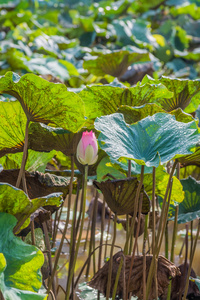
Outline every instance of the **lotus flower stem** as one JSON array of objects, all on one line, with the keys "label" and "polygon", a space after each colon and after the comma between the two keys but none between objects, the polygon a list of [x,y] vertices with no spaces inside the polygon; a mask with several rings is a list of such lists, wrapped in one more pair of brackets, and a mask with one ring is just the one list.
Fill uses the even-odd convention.
[{"label": "lotus flower stem", "polygon": [[72,278],[74,274],[75,264],[77,259],[78,253],[79,248],[81,240],[83,230],[85,215],[86,201],[87,183],[88,169],[88,165],[85,165],[84,168],[84,173],[83,188],[82,193],[83,197],[82,214],[81,222],[80,226],[79,235],[76,246],[75,255],[74,253],[74,258],[73,262],[72,267],[69,274],[68,275],[67,287],[66,292],[65,300],[69,299],[70,293],[70,289]]},{"label": "lotus flower stem", "polygon": [[74,157],[72,153],[71,158],[71,167],[72,171],[69,186],[68,204],[68,208],[66,221],[62,236],[58,250],[56,254],[53,271],[51,275],[51,277],[48,288],[47,293],[48,294],[51,288],[54,276],[56,272],[57,268],[57,266],[60,255],[64,241],[67,230],[68,225],[69,221],[70,214],[71,200],[73,187],[74,169]]},{"label": "lotus flower stem", "polygon": [[25,139],[24,143],[23,154],[21,166],[18,176],[16,184],[16,187],[19,188],[22,178],[23,174],[25,171],[25,166],[27,158],[28,150],[28,131],[29,123],[30,123],[29,119],[27,119],[25,133]]},{"label": "lotus flower stem", "polygon": [[[171,255],[170,259],[173,263],[174,261],[174,252],[176,241],[177,234],[178,222],[178,216],[179,206],[177,205],[175,209],[175,217],[174,222],[173,233],[172,240],[171,251]],[[180,163],[177,163],[177,179],[180,179]]]},{"label": "lotus flower stem", "polygon": [[184,295],[182,299],[185,300],[186,300],[189,284],[189,279],[192,267],[192,263],[193,261],[196,248],[198,239],[199,238],[200,226],[200,218],[199,220],[197,230],[196,236],[194,242],[193,248],[192,250],[192,254],[190,256],[190,260],[187,276],[185,287]]},{"label": "lotus flower stem", "polygon": [[[153,275],[155,271],[155,266],[156,260],[158,257],[162,241],[162,239],[166,222],[167,220],[169,204],[170,204],[171,191],[172,183],[172,177],[174,173],[176,165],[177,165],[177,161],[175,161],[171,170],[169,178],[168,183],[166,190],[164,200],[163,198],[163,203],[161,215],[160,220],[164,220],[164,221],[159,223],[159,226],[155,244],[155,247],[151,264],[148,276],[147,283],[146,298],[147,300],[150,292],[153,276]],[[168,204],[167,202],[168,192],[169,194]],[[170,190],[170,194],[169,192]]]},{"label": "lotus flower stem", "polygon": [[112,268],[113,266],[113,254],[114,246],[116,238],[116,230],[117,218],[117,214],[115,214],[114,221],[114,230],[112,244],[110,252],[109,268],[108,271],[108,279],[106,293],[106,300],[109,300],[111,285]]}]

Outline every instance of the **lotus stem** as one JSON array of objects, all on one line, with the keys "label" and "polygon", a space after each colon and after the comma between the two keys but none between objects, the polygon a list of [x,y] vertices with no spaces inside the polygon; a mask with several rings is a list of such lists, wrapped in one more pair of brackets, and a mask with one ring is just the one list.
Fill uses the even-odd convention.
[{"label": "lotus stem", "polygon": [[156,228],[155,212],[155,205],[156,207],[155,199],[155,195],[156,179],[156,169],[157,168],[153,167],[153,175],[152,173],[153,181],[152,198],[152,251],[154,254],[155,245],[156,231],[155,226]]},{"label": "lotus stem", "polygon": [[[52,265],[51,250],[49,239],[48,230],[47,231],[47,226],[46,222],[43,222],[42,224],[44,232],[44,234],[46,249],[49,251],[47,252],[49,265],[50,274],[52,274],[53,269]],[[53,293],[55,296],[56,298],[56,289],[54,279],[52,283]]]},{"label": "lotus stem", "polygon": [[47,293],[48,294],[51,288],[52,283],[57,269],[58,262],[62,248],[64,241],[67,230],[68,225],[69,221],[70,214],[71,200],[73,187],[74,169],[74,157],[75,156],[71,155],[71,167],[72,171],[69,186],[68,204],[68,208],[66,221],[62,236],[58,250],[55,257],[54,267],[52,272],[51,277],[48,288]]},{"label": "lotus stem", "polygon": [[109,268],[108,271],[108,279],[106,291],[106,300],[109,300],[111,285],[112,270],[113,264],[113,254],[114,246],[116,238],[116,230],[117,218],[117,214],[115,214],[114,221],[114,230],[112,244],[110,252]]},{"label": "lotus stem", "polygon": [[[156,260],[158,257],[162,241],[163,234],[165,226],[167,220],[169,204],[171,195],[172,179],[172,177],[174,173],[177,162],[178,161],[175,161],[170,173],[170,174],[167,187],[166,189],[165,196],[163,200],[163,204],[162,209],[160,220],[164,220],[163,225],[161,221],[160,221],[157,235],[155,245],[155,250],[153,253],[153,257],[151,263],[147,281],[147,283],[146,298],[147,300],[150,292],[153,276],[155,270],[155,266]],[[170,191],[169,200],[168,198],[168,203],[166,206],[169,190]]]},{"label": "lotus stem", "polygon": [[192,267],[192,264],[196,248],[199,235],[200,229],[200,218],[199,220],[197,230],[197,231],[193,247],[191,256],[190,257],[190,262],[189,266],[188,271],[186,282],[184,296],[183,295],[183,300],[186,300],[189,284],[189,279]]},{"label": "lotus stem", "polygon": [[[173,233],[172,240],[171,251],[171,255],[170,259],[173,263],[174,261],[174,254],[175,256],[174,252],[176,241],[177,234],[178,222],[178,216],[179,206],[177,205],[175,209],[175,217],[174,222]],[[180,179],[180,163],[177,163],[177,179]]]},{"label": "lotus stem", "polygon": [[22,178],[23,175],[25,171],[25,166],[27,158],[28,150],[28,131],[29,123],[30,123],[29,119],[27,119],[25,133],[25,139],[24,143],[23,154],[21,166],[18,176],[16,184],[16,187],[19,188]]},{"label": "lotus stem", "polygon": [[32,245],[35,245],[35,239],[34,226],[34,221],[33,219],[30,223],[31,227],[31,235]]},{"label": "lotus stem", "polygon": [[81,240],[83,230],[85,214],[86,202],[87,183],[88,169],[88,165],[85,165],[84,172],[84,178],[82,194],[83,196],[82,213],[81,223],[80,225],[79,236],[77,241],[76,248],[74,256],[74,258],[73,262],[72,267],[68,276],[69,276],[67,284],[67,288],[66,293],[65,300],[69,299],[70,293],[70,286],[74,272],[76,260],[77,260],[78,252]]},{"label": "lotus stem", "polygon": [[190,223],[190,230],[191,238],[190,251],[190,259],[191,261],[191,257],[193,246],[193,219]]},{"label": "lotus stem", "polygon": [[141,169],[140,180],[136,193],[135,201],[134,206],[134,212],[132,220],[130,229],[128,235],[126,239],[126,242],[124,248],[124,254],[126,255],[128,252],[128,245],[130,237],[134,230],[135,221],[138,209],[138,204],[140,196],[140,192],[143,184],[144,172],[144,165],[141,165]]},{"label": "lotus stem", "polygon": [[165,256],[168,260],[168,220],[167,220],[165,228]]},{"label": "lotus stem", "polygon": [[128,293],[130,281],[131,275],[132,270],[135,256],[135,254],[137,246],[137,242],[139,234],[140,227],[141,215],[142,205],[143,195],[141,192],[139,206],[138,219],[138,223],[136,233],[134,245],[133,249],[133,253],[132,254],[130,267],[128,280],[127,284],[126,293],[126,299],[128,299]]},{"label": "lotus stem", "polygon": [[98,268],[99,270],[101,267],[102,253],[102,249],[101,245],[103,244],[104,228],[105,224],[105,198],[103,197],[102,215],[101,216],[101,233],[100,244],[99,253]]},{"label": "lotus stem", "polygon": [[106,244],[105,246],[104,259],[107,255],[107,247],[108,237],[110,228],[111,214],[111,210],[110,212],[108,222],[107,232],[106,237]]},{"label": "lotus stem", "polygon": [[143,300],[144,300],[148,299],[146,297],[146,245],[148,230],[148,213],[145,217],[145,229],[144,233],[143,248]]},{"label": "lotus stem", "polygon": [[[91,230],[91,234],[89,246],[89,251],[88,255],[90,256],[90,254],[95,247],[95,233],[96,219],[97,209],[98,193],[96,189],[95,201],[94,199],[94,201],[92,211],[92,219]],[[86,277],[88,277],[90,268],[90,260],[89,260],[86,272]],[[93,259],[93,270],[94,274],[96,273],[95,270],[95,254],[94,252]]]}]

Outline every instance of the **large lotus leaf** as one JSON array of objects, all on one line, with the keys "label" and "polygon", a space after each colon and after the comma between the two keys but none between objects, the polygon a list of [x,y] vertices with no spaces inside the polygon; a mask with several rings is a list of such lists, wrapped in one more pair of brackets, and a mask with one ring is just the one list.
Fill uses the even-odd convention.
[{"label": "large lotus leaf", "polygon": [[0,183],[0,212],[3,212],[11,214],[17,217],[18,220],[24,219],[28,219],[27,220],[23,227],[26,227],[29,223],[29,216],[37,209],[42,206],[50,205],[54,205],[58,206],[61,204],[62,196],[61,198],[62,193],[55,193],[45,196],[46,197],[37,198],[30,200],[26,194],[21,190],[7,183]]},{"label": "large lotus leaf", "polygon": [[185,197],[183,201],[179,204],[178,223],[185,223],[196,219],[200,217],[200,181],[196,181],[193,177],[190,176],[186,179],[182,179],[181,182],[183,189],[185,193]]},{"label": "large lotus leaf", "polygon": [[[165,111],[160,107],[157,104],[151,103],[136,107],[132,107],[124,105],[119,108],[117,112],[123,114],[125,119],[126,123],[131,124],[137,122],[146,117],[154,115],[156,113],[161,112],[165,113]],[[180,108],[177,109],[171,112],[172,115],[174,115],[177,121],[186,123],[190,122],[194,120],[192,116],[189,114],[184,113]]]},{"label": "large lotus leaf", "polygon": [[[93,182],[96,188],[100,189],[102,192],[108,205],[113,212],[119,214],[117,215],[129,214],[133,214],[134,210],[136,193],[139,182],[136,177],[132,177],[128,178],[119,180],[109,180],[99,182],[95,181]],[[150,208],[150,200],[143,187],[142,186],[141,193],[143,193],[142,212],[143,213],[145,214],[149,212]]]},{"label": "large lotus leaf", "polygon": [[18,152],[23,151],[24,138],[25,134],[26,120],[26,116],[19,102],[17,101],[12,101],[8,102],[0,101],[0,116],[1,120],[0,127],[1,134],[0,135],[0,157],[8,153]]},{"label": "large lotus leaf", "polygon": [[[26,181],[28,188],[28,195],[30,199],[34,199],[39,197],[43,197],[48,195],[50,194],[63,192],[63,197],[64,199],[69,192],[69,178],[61,176],[54,175],[54,174],[35,172],[30,172],[25,171],[25,175]],[[10,170],[1,170],[0,175],[0,182],[8,183],[13,186],[15,187],[19,172],[19,169],[12,169]],[[73,190],[76,190],[76,182],[74,179],[74,183]],[[21,183],[19,188],[22,190],[23,188],[23,184]]]},{"label": "large lotus leaf", "polygon": [[[166,189],[168,184],[169,176],[169,174],[165,172],[164,168],[160,165],[156,170],[156,184],[155,191],[156,195],[160,196],[160,197],[164,198]],[[182,185],[180,181],[174,176],[173,177],[173,182],[171,195],[171,199],[170,204],[178,203],[182,202],[184,198],[184,193]],[[145,190],[148,194],[150,196],[152,196],[153,182],[153,178],[152,173],[150,174],[144,174],[144,177],[143,182]],[[138,174],[137,177],[140,181],[140,177]]]},{"label": "large lotus leaf", "polygon": [[115,87],[111,85],[103,86],[94,86],[88,87],[81,91],[79,95],[82,99],[85,105],[86,115],[89,119],[94,119],[103,115],[111,114],[117,111],[117,110],[121,105],[136,106],[140,106],[147,103],[157,103],[159,106],[159,100],[169,98],[171,98],[173,95],[164,85],[160,84],[148,84],[139,85],[130,88],[122,87]]},{"label": "large lotus leaf", "polygon": [[33,123],[30,125],[29,132],[29,148],[34,150],[37,151],[43,152],[44,151],[50,151],[54,149],[62,152],[66,155],[70,155],[75,153],[77,148],[78,143],[82,135],[82,131],[77,133],[74,133],[64,129],[51,127],[41,123]]},{"label": "large lotus leaf", "polygon": [[64,84],[57,84],[49,82],[33,74],[26,74],[20,78],[17,74],[8,71],[5,76],[0,77],[0,92],[12,95],[18,99],[28,119],[34,122],[40,122],[58,127],[62,127],[73,132],[77,131],[84,123],[84,107],[82,101],[79,96],[72,92],[69,92]]},{"label": "large lotus leaf", "polygon": [[135,48],[135,51],[131,52],[127,50],[116,50],[110,53],[102,54],[101,55],[100,52],[98,56],[93,56],[89,57],[84,61],[83,66],[86,69],[91,73],[97,76],[103,76],[107,74],[111,75],[115,77],[119,77],[123,75],[129,66],[135,62],[144,61],[148,61],[150,60],[148,51],[142,50]]},{"label": "large lotus leaf", "polygon": [[46,295],[40,295],[30,292],[36,292],[40,289],[42,282],[42,277],[40,273],[40,269],[44,262],[44,257],[41,251],[36,247],[25,243],[19,238],[13,235],[13,229],[17,221],[15,217],[9,214],[5,213],[0,213],[0,226],[1,230],[0,235],[0,254],[1,252],[0,261],[0,280],[1,290],[5,298],[9,300],[22,299],[26,300],[29,299],[44,299]]},{"label": "large lotus leaf", "polygon": [[200,103],[199,97],[200,95],[200,80],[189,80],[185,79],[169,78],[164,76],[160,79],[155,80],[148,76],[145,76],[142,81],[142,84],[147,83],[155,83],[159,84],[160,83],[164,85],[169,91],[173,92],[173,96],[169,99],[164,99],[160,100],[161,107],[165,110],[170,112],[177,108],[182,108],[185,112],[190,113],[194,112],[196,110]]},{"label": "large lotus leaf", "polygon": [[178,159],[182,166],[186,167],[187,166],[191,165],[200,166],[200,147],[197,147],[195,150],[195,152],[189,155],[184,156]]},{"label": "large lotus leaf", "polygon": [[148,166],[153,166],[157,167],[159,163],[163,164],[170,160],[178,155],[191,154],[191,148],[195,146],[199,140],[199,136],[197,126],[194,121],[187,123],[177,122],[174,116],[170,115],[171,114],[159,113],[148,117],[135,124],[129,125],[125,123],[123,115],[116,113],[108,116],[102,116],[101,118],[97,118],[95,122],[95,128],[101,132],[98,138],[100,147],[113,159],[117,160],[121,157],[132,159],[138,163]]},{"label": "large lotus leaf", "polygon": [[[45,152],[39,152],[28,149],[28,155],[26,163],[25,170],[26,170],[30,172],[36,171],[43,172],[44,174],[46,167],[47,163],[53,158],[56,152],[57,151]],[[0,158],[0,162],[2,165],[4,169],[20,169],[22,160],[23,153],[19,153],[13,154],[8,154]]]}]

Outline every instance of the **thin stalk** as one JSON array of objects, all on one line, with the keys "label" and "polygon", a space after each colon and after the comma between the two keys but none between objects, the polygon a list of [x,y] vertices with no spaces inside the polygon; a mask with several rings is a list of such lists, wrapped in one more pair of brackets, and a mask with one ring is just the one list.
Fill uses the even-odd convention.
[{"label": "thin stalk", "polygon": [[35,238],[34,225],[34,221],[33,219],[30,223],[31,227],[31,235],[32,245],[35,245]]},{"label": "thin stalk", "polygon": [[[81,270],[78,276],[77,277],[76,282],[75,280],[74,288],[76,288],[79,281],[82,275],[85,268],[88,263],[89,260],[95,251],[101,247],[101,246],[98,246],[92,251],[89,258],[89,255],[85,262],[82,268],[81,269]],[[122,251],[122,248],[120,246],[116,245],[113,246],[120,249],[120,251]],[[112,246],[112,244],[107,244],[108,247],[109,246],[113,247]],[[105,244],[103,244],[101,245],[103,246],[107,245]]]},{"label": "thin stalk", "polygon": [[88,218],[88,223],[86,235],[84,246],[83,250],[86,251],[87,243],[88,243],[88,239],[90,228],[91,220],[92,219]]},{"label": "thin stalk", "polygon": [[51,279],[48,287],[47,294],[48,294],[51,288],[51,287],[55,273],[56,273],[58,262],[63,245],[64,241],[68,226],[70,214],[71,200],[73,187],[74,169],[74,157],[75,156],[71,155],[71,165],[72,171],[69,186],[68,204],[68,208],[66,221],[62,236],[58,250],[55,257],[54,267],[52,273]]},{"label": "thin stalk", "polygon": [[[92,239],[92,247],[94,250],[95,246],[95,240],[96,224],[97,215],[98,203],[98,192],[96,188],[95,203],[94,216],[93,221],[94,225],[93,226],[93,232],[91,237]],[[97,253],[94,253],[93,258],[93,271],[94,275],[96,272],[96,265],[95,261],[96,263],[95,254]]]},{"label": "thin stalk", "polygon": [[[94,243],[95,239],[95,228],[96,222],[97,206],[98,194],[96,190],[95,200],[94,201],[92,212],[93,210],[92,216],[91,233],[90,241],[89,246],[89,251],[88,255],[90,256],[90,254],[95,247],[94,248],[95,241]],[[91,261],[89,259],[88,265],[86,271],[86,275],[84,276],[88,277],[89,275],[90,265]],[[95,275],[95,268],[94,266],[95,262],[93,258],[93,260],[94,264],[93,262],[94,273]],[[94,254],[93,257],[94,259]]]},{"label": "thin stalk", "polygon": [[[76,218],[77,212],[78,200],[79,196],[80,182],[78,182],[77,188],[77,192],[76,196],[75,203],[73,210],[73,217],[71,230],[70,243],[70,252],[69,267],[68,269],[70,272],[73,264],[74,258],[74,254],[76,242]],[[68,283],[69,277],[68,275],[67,285],[71,283]],[[72,281],[72,292],[73,290],[73,279]]]},{"label": "thin stalk", "polygon": [[190,223],[190,230],[191,238],[190,251],[190,261],[191,259],[192,252],[193,246],[193,219]]},{"label": "thin stalk", "polygon": [[131,274],[133,266],[135,255],[136,250],[137,246],[137,242],[139,234],[141,219],[142,202],[143,200],[143,193],[141,193],[140,198],[139,206],[138,219],[138,224],[136,232],[135,240],[133,249],[133,253],[132,254],[130,267],[128,280],[126,290],[126,299],[128,299],[128,294],[130,282]]},{"label": "thin stalk", "polygon": [[114,285],[112,297],[112,300],[115,300],[116,299],[116,295],[118,283],[121,272],[122,266],[123,268],[123,299],[125,299],[126,295],[126,291],[125,274],[125,258],[124,254],[123,254],[122,258],[121,258],[117,273]]},{"label": "thin stalk", "polygon": [[129,240],[131,235],[134,231],[134,229],[135,221],[138,209],[138,204],[140,196],[140,192],[143,184],[144,172],[144,165],[142,165],[141,168],[140,180],[136,193],[135,201],[134,206],[134,212],[131,224],[131,227],[128,234],[124,248],[124,254],[126,255],[128,252],[128,248]]},{"label": "thin stalk", "polygon": [[107,232],[106,239],[106,243],[105,247],[104,258],[106,257],[107,253],[107,249],[108,237],[110,229],[110,224],[112,211],[111,213],[111,210],[109,215],[108,222]]},{"label": "thin stalk", "polygon": [[[175,216],[173,230],[172,242],[171,247],[171,255],[170,259],[173,263],[174,261],[174,256],[175,256],[174,252],[176,241],[177,234],[178,224],[178,216],[179,206],[177,205],[175,209]],[[180,179],[180,163],[177,163],[177,179]]]},{"label": "thin stalk", "polygon": [[101,246],[103,243],[104,230],[105,222],[105,198],[103,198],[102,214],[101,219],[101,233],[100,244],[99,253],[98,268],[99,269],[101,268],[102,252],[102,248]]},{"label": "thin stalk", "polygon": [[[147,281],[147,285],[146,298],[147,299],[150,292],[153,276],[155,270],[155,266],[156,260],[158,257],[162,241],[163,234],[164,230],[168,215],[169,204],[171,195],[172,179],[172,177],[174,173],[177,162],[178,161],[175,161],[170,173],[170,174],[167,187],[166,189],[165,196],[163,200],[163,203],[161,215],[161,220],[164,220],[164,222],[160,222],[159,225],[158,231],[155,244],[155,250],[153,253],[153,257],[151,263]],[[167,202],[168,192],[169,194],[168,204]]]},{"label": "thin stalk", "polygon": [[88,165],[85,165],[84,172],[84,180],[82,193],[83,195],[83,196],[82,215],[80,227],[78,240],[77,241],[72,267],[69,274],[68,273],[69,278],[68,281],[69,283],[67,287],[66,293],[65,300],[69,299],[70,293],[70,287],[75,268],[75,264],[77,260],[78,252],[81,240],[83,230],[85,214],[86,202],[87,183],[88,169]]},{"label": "thin stalk", "polygon": [[153,178],[153,182],[152,197],[152,252],[154,252],[155,246],[156,231],[155,226],[156,228],[155,213],[155,205],[156,207],[155,198],[155,194],[156,178],[156,169],[157,168],[153,167],[153,175],[152,173]]},{"label": "thin stalk", "polygon": [[[47,226],[46,222],[43,222],[42,224],[44,232],[44,234],[46,249],[49,251],[47,252],[49,265],[50,274],[51,276],[53,269],[52,264],[51,249],[50,245],[48,232],[47,227]],[[55,298],[56,300],[56,289],[54,280],[53,278],[52,286],[53,292]]]},{"label": "thin stalk", "polygon": [[143,248],[143,300],[144,300],[148,299],[146,297],[146,245],[148,230],[148,213],[145,217],[145,229],[144,233]]},{"label": "thin stalk", "polygon": [[165,227],[165,256],[168,260],[168,243],[169,245],[168,240],[168,220]]},{"label": "thin stalk", "polygon": [[196,248],[199,235],[200,229],[200,220],[199,220],[197,229],[197,233],[195,239],[192,251],[192,255],[190,257],[191,261],[190,259],[190,263],[189,265],[187,277],[185,286],[185,290],[183,298],[183,300],[186,300],[189,284],[189,279],[192,267],[192,264]]},{"label": "thin stalk", "polygon": [[55,216],[54,225],[54,229],[52,241],[52,249],[55,245],[55,244],[57,233],[60,220],[62,212],[64,205],[64,200],[63,203],[61,205],[57,219]]},{"label": "thin stalk", "polygon": [[16,184],[16,187],[19,188],[22,178],[23,175],[25,171],[25,166],[27,158],[28,150],[28,131],[29,123],[30,123],[29,119],[27,119],[25,133],[25,139],[24,143],[23,154],[21,166],[18,176]]},{"label": "thin stalk", "polygon": [[106,293],[106,300],[109,300],[111,285],[112,272],[113,262],[113,254],[114,246],[116,238],[116,230],[117,218],[117,214],[115,214],[114,221],[114,230],[112,244],[110,252],[109,268],[108,271],[108,279]]}]

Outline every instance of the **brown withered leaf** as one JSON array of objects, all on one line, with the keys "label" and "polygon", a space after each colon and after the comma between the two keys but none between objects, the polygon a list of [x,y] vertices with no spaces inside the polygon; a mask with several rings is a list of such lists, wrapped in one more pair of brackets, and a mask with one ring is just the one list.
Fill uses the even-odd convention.
[{"label": "brown withered leaf", "polygon": [[[133,214],[134,210],[134,205],[137,188],[139,184],[138,178],[134,177],[130,177],[132,178],[128,178],[120,180],[108,180],[100,182],[94,181],[93,183],[95,187],[101,190],[105,198],[105,200],[110,208],[113,212],[118,214],[119,215],[129,214]],[[147,214],[149,212],[150,208],[150,200],[143,187],[142,186],[141,193],[143,193],[142,212],[143,214]]]},{"label": "brown withered leaf", "polygon": [[[162,294],[164,294],[169,284],[170,278],[174,278],[180,275],[179,269],[171,262],[164,257],[159,255],[158,260],[157,276],[158,286],[158,294],[159,298]],[[135,256],[133,265],[128,293],[132,292],[133,295],[139,297],[137,298],[143,300],[143,256]],[[107,262],[94,276],[88,284],[91,287],[100,291],[105,297],[107,288],[108,276],[109,262]],[[123,255],[122,250],[113,256],[113,263],[111,283],[111,291],[110,296],[112,296],[113,289],[120,261],[123,257],[125,257],[125,282],[128,282],[129,273],[131,262],[131,256],[127,255]],[[123,294],[123,272],[121,271],[118,284],[117,290],[117,294],[120,298]],[[152,258],[152,255],[148,255],[146,258],[146,276],[148,276],[149,271]],[[149,300],[155,299],[155,284],[153,280],[152,286],[150,291]]]}]

